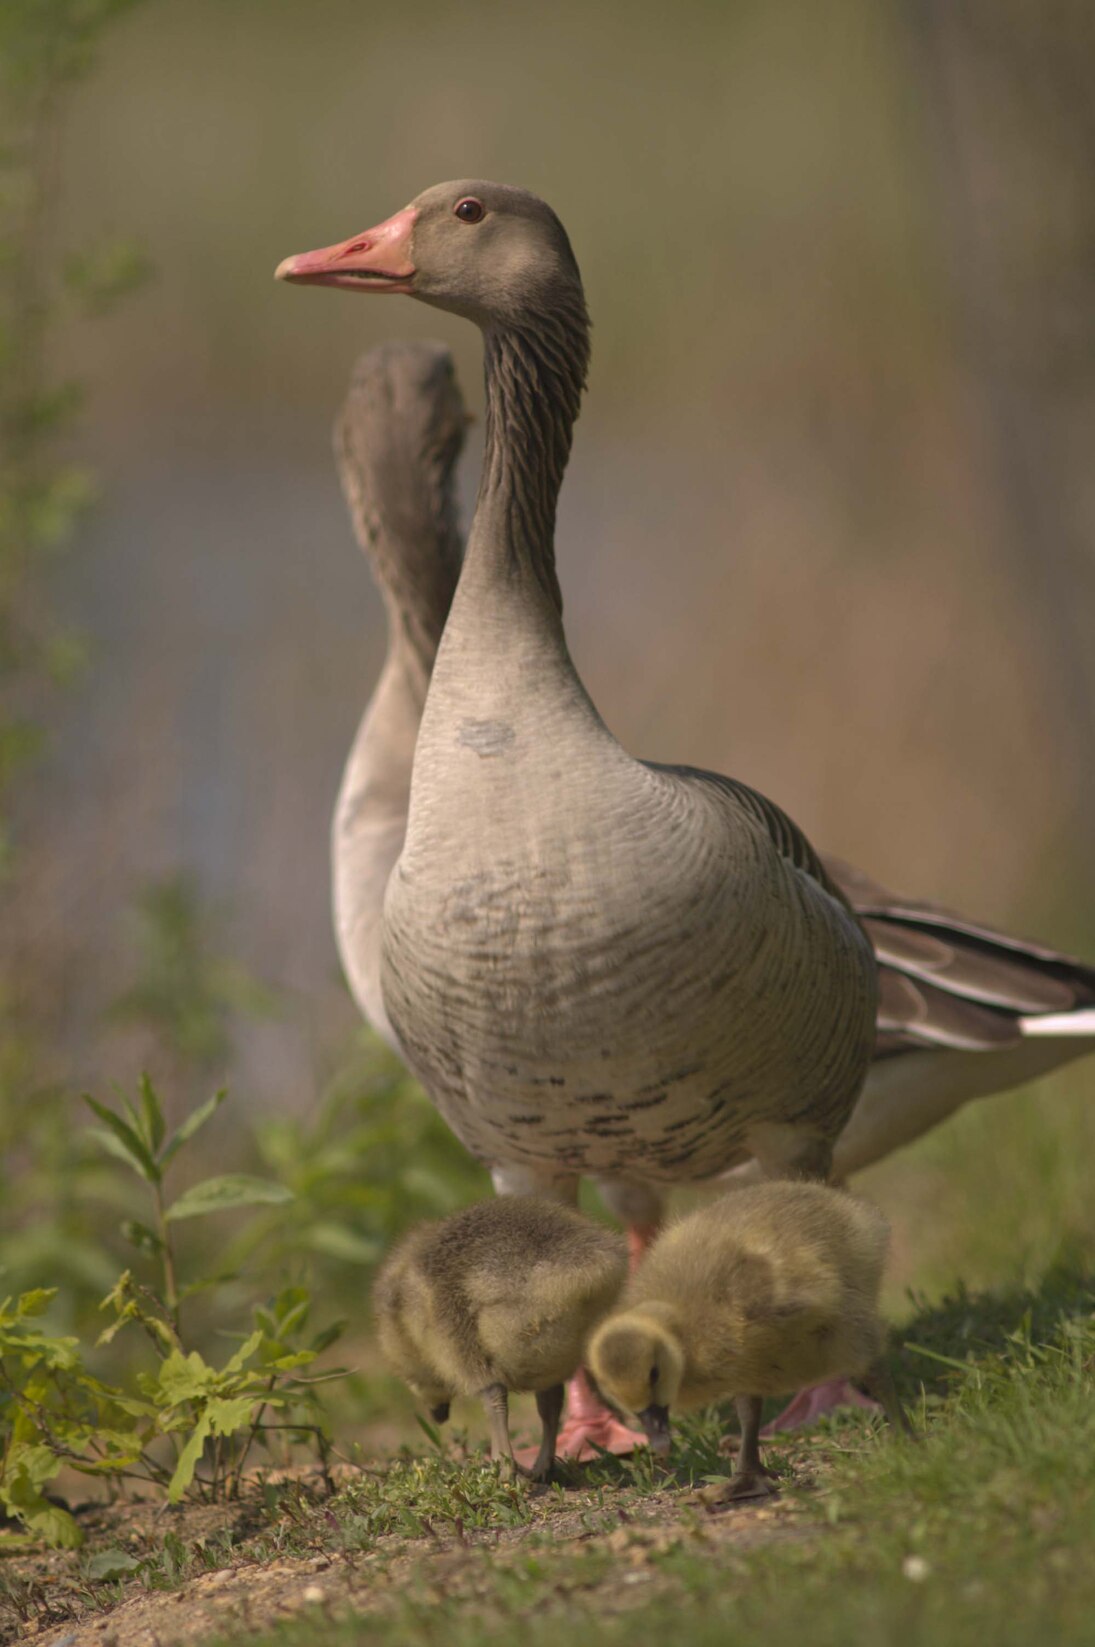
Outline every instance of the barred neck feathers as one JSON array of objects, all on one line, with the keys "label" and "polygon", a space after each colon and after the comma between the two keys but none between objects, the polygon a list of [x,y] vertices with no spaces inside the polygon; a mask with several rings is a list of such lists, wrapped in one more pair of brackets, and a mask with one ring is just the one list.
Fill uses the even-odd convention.
[{"label": "barred neck feathers", "polygon": [[589,324],[580,285],[565,293],[553,311],[537,316],[536,321],[484,327],[486,394],[486,447],[476,518],[468,554],[481,553],[484,541],[492,563],[532,577],[559,613],[563,607],[554,562],[554,534],[557,500],[569,455],[589,358]]}]

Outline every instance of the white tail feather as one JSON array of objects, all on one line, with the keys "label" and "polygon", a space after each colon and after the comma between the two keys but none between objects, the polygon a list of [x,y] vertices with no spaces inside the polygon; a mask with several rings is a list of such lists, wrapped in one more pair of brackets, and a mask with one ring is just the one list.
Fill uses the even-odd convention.
[{"label": "white tail feather", "polygon": [[1095,1036],[1095,1006],[1063,1013],[1025,1016],[1019,1020],[1024,1037],[1043,1036],[1074,1037]]}]

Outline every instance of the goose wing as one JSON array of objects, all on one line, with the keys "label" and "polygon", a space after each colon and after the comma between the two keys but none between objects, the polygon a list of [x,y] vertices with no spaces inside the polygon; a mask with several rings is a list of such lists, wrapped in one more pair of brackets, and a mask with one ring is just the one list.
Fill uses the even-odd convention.
[{"label": "goose wing", "polygon": [[812,880],[830,896],[849,909],[854,907],[838,880],[831,874],[828,862],[814,848],[805,834],[781,808],[764,795],[738,780],[698,768],[647,762],[651,770],[671,775],[685,781],[706,786],[730,798],[766,832],[781,857]]},{"label": "goose wing", "polygon": [[892,893],[859,870],[826,855],[824,869],[858,915],[873,944],[880,970],[877,1059],[914,1047],[946,1047],[970,1051],[984,1051],[1016,1045],[1032,1034],[1095,1034],[1095,968],[1042,945],[1010,936],[939,906]]}]

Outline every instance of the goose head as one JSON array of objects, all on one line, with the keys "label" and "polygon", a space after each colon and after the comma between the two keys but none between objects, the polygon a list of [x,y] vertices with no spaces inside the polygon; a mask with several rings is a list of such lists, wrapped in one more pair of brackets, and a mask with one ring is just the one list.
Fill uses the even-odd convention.
[{"label": "goose head", "polygon": [[638,1417],[653,1450],[664,1454],[670,1446],[669,1413],[677,1398],[684,1373],[684,1355],[678,1335],[671,1324],[656,1312],[635,1308],[609,1318],[598,1329],[590,1342],[588,1357],[590,1370],[602,1395],[622,1410]]},{"label": "goose head", "polygon": [[276,269],[277,279],[379,294],[405,294],[473,320],[481,326],[514,324],[581,299],[581,277],[566,233],[552,209],[529,191],[485,181],[465,180],[435,185],[383,222],[338,244],[286,258]]}]

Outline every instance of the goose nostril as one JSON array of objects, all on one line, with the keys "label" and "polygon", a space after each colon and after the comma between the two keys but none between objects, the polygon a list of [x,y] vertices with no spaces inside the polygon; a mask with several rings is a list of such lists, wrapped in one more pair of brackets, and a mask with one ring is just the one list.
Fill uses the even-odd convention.
[{"label": "goose nostril", "polygon": [[342,256],[346,256],[351,255],[369,250],[372,243],[369,239],[361,239],[344,248]]}]

